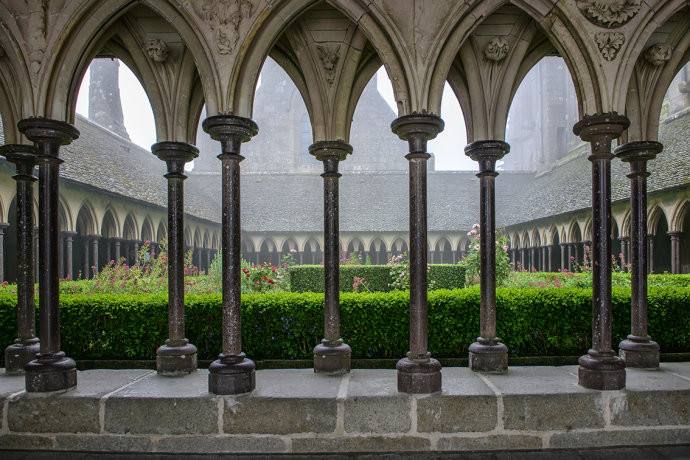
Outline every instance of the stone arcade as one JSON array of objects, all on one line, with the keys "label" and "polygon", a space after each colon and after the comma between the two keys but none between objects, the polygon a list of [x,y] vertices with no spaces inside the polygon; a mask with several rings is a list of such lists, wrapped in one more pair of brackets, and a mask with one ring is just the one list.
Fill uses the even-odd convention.
[{"label": "stone arcade", "polygon": [[[3,0],[0,4],[0,103],[6,144],[1,151],[16,168],[17,240],[26,248],[33,238],[31,186],[34,162],[38,167],[39,354],[31,316],[33,300],[29,254],[18,254],[18,339],[9,352],[15,373],[24,367],[25,376],[4,376],[0,382],[3,415],[0,448],[135,451],[325,452],[399,450],[579,447],[605,445],[690,443],[690,366],[686,363],[660,365],[646,325],[644,284],[647,271],[644,161],[656,154],[663,95],[690,55],[690,7],[686,1],[619,0],[612,6],[592,1],[327,0],[202,0],[188,3],[174,0]],[[76,363],[61,350],[59,313],[60,241],[60,169],[71,167],[60,152],[80,142],[74,113],[79,81],[92,58],[100,56],[116,57],[131,64],[154,108],[157,142],[151,150],[167,165],[167,239],[174,245],[169,262],[169,339],[157,350],[158,371],[76,371]],[[582,239],[591,242],[594,265],[592,343],[576,367],[507,368],[507,349],[496,336],[494,244],[497,194],[501,193],[496,161],[511,154],[505,138],[509,104],[526,72],[545,55],[561,55],[574,80],[579,116],[572,130],[587,146],[589,163],[579,174],[591,174],[591,224]],[[310,153],[323,163],[325,291],[324,340],[315,346],[315,371],[256,371],[253,361],[243,353],[240,319],[241,163],[260,127],[252,119],[256,82],[267,55],[284,68],[304,98],[311,126]],[[339,166],[358,154],[350,135],[354,108],[368,81],[382,65],[391,78],[398,111],[389,128],[408,144],[409,244],[411,267],[409,351],[394,371],[350,370],[350,348],[341,340],[338,296]],[[428,241],[427,143],[445,128],[440,109],[444,83],[449,81],[467,118],[468,156],[479,163],[482,263],[480,327],[478,341],[470,346],[470,369],[442,368],[428,350],[426,269]],[[184,164],[196,156],[196,130],[205,104],[203,128],[216,142],[216,170],[221,172],[223,284],[222,350],[208,370],[195,370],[195,347],[185,339],[182,255],[185,238],[183,194]],[[619,351],[612,342],[611,306],[612,230],[612,163],[630,162],[633,185],[630,242],[635,296],[631,334]],[[680,234],[672,238],[674,267],[681,265]],[[682,227],[688,207],[682,203],[673,232]],[[98,244],[91,244],[92,258],[98,260]]]}]

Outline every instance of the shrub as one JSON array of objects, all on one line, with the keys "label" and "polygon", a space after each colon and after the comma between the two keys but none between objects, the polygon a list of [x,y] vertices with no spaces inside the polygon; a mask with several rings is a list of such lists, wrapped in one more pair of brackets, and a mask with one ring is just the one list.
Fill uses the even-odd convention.
[{"label": "shrub", "polygon": [[[476,223],[467,234],[469,241],[469,247],[467,255],[458,263],[465,269],[465,286],[475,285],[480,283],[480,267],[481,263],[480,248],[480,226]],[[508,255],[508,239],[504,236],[500,236],[495,242],[495,279],[497,287],[505,284],[511,272],[510,259]]]},{"label": "shrub", "polygon": [[[156,349],[167,337],[167,302],[163,295],[66,295],[61,297],[62,347],[67,354],[77,359],[153,359]],[[591,340],[591,292],[584,289],[527,289],[503,288],[497,292],[498,334],[508,346],[512,356],[578,355],[586,352]],[[243,344],[246,354],[255,359],[303,359],[312,357],[312,350],[323,335],[323,293],[269,293],[243,295],[242,316]],[[342,334],[356,358],[400,358],[408,349],[409,313],[409,294],[403,291],[365,293],[344,293],[341,297]],[[475,287],[461,290],[439,290],[429,293],[429,349],[437,357],[465,356],[469,345],[475,340],[479,330],[479,290]],[[690,288],[659,287],[649,289],[649,326],[651,335],[661,346],[663,352],[689,352],[690,345]],[[221,294],[189,295],[186,302],[187,336],[199,349],[199,359],[214,359],[221,348]],[[629,333],[630,290],[617,288],[613,292],[614,345]],[[4,345],[12,342],[16,331],[15,314],[16,297],[0,293],[0,339]]]},{"label": "shrub", "polygon": [[[340,291],[345,292],[352,292],[355,281],[355,277],[363,279],[364,285],[359,291],[384,292],[390,291],[392,282],[391,266],[385,265],[348,265],[340,267]],[[299,265],[289,267],[289,273],[290,291],[295,292],[324,292],[324,267],[320,265]],[[452,288],[463,287],[457,280],[464,279],[464,270],[458,265],[429,265],[429,280],[434,288]]]}]

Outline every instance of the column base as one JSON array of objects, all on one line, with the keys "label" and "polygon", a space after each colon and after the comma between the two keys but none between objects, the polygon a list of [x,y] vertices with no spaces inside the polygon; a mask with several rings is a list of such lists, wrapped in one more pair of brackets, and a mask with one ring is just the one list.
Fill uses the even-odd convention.
[{"label": "column base", "polygon": [[586,388],[598,390],[616,390],[624,388],[626,381],[625,362],[619,357],[612,352],[604,353],[600,353],[590,349],[587,354],[580,357],[578,361],[580,365],[578,369],[578,384]]},{"label": "column base", "polygon": [[351,348],[341,340],[334,342],[330,342],[325,339],[314,348],[314,372],[327,375],[342,375],[350,372],[351,368]]},{"label": "column base", "polygon": [[218,395],[234,395],[248,393],[255,389],[255,363],[251,360],[246,358],[244,352],[237,356],[227,356],[220,354],[218,359],[209,365],[209,392]]},{"label": "column base", "polygon": [[626,367],[645,369],[658,369],[660,360],[660,349],[659,345],[648,337],[640,337],[629,335],[627,339],[620,342],[619,347],[619,355],[625,362]]},{"label": "column base", "polygon": [[398,361],[396,367],[397,371],[397,382],[398,392],[413,394],[428,394],[440,392],[442,388],[442,382],[441,365],[437,360],[430,357],[424,360],[413,360],[407,357]]},{"label": "column base", "polygon": [[183,341],[173,342],[166,340],[166,343],[158,348],[156,358],[157,374],[164,376],[179,376],[189,374],[197,370],[197,348],[185,339]]},{"label": "column base", "polygon": [[501,374],[507,372],[508,368],[508,347],[497,339],[490,341],[479,338],[477,342],[472,343],[469,347],[469,365],[470,369],[477,372]]},{"label": "column base", "polygon": [[7,375],[19,375],[24,374],[25,370],[24,369],[29,362],[35,359],[40,351],[40,343],[38,338],[34,338],[26,341],[18,341],[8,346],[5,350],[5,371]]},{"label": "column base", "polygon": [[25,384],[27,392],[48,392],[68,389],[77,386],[77,381],[76,364],[74,360],[65,356],[64,352],[58,352],[50,355],[38,355],[37,358],[26,364],[25,369]]}]

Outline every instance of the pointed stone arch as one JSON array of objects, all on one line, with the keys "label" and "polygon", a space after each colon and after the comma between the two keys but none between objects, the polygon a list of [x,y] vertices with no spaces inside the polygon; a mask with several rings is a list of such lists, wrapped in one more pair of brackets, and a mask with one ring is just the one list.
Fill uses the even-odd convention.
[{"label": "pointed stone arch", "polygon": [[156,232],[156,241],[159,245],[160,244],[164,242],[167,241],[167,224],[165,220],[161,219],[158,224]]},{"label": "pointed stone arch", "polygon": [[141,240],[150,242],[154,241],[154,229],[152,221],[150,216],[146,216],[142,225],[141,233]]},{"label": "pointed stone arch", "polygon": [[139,227],[136,220],[134,214],[130,212],[127,215],[123,223],[122,232],[121,231],[122,236],[125,240],[129,240],[136,241],[140,240],[138,230]]}]

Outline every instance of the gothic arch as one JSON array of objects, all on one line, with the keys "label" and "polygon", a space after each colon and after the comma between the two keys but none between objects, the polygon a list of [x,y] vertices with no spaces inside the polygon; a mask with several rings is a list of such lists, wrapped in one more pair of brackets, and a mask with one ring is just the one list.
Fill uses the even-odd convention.
[{"label": "gothic arch", "polygon": [[660,218],[664,218],[668,222],[673,222],[668,217],[661,206],[654,204],[648,212],[647,229],[648,235],[655,235],[658,225]]},{"label": "gothic arch", "polygon": [[690,212],[690,199],[684,199],[677,204],[671,214],[671,218],[672,219],[668,220],[669,224],[669,231],[689,231],[690,229],[683,228],[683,224],[685,220],[686,214]]},{"label": "gothic arch", "polygon": [[158,225],[156,233],[156,239],[157,243],[161,243],[165,240],[167,240],[167,226],[165,220],[161,219]]},{"label": "gothic arch", "polygon": [[521,242],[521,246],[520,246],[522,249],[531,248],[531,243],[528,232],[525,230],[522,235]]},{"label": "gothic arch", "polygon": [[531,239],[530,240],[532,243],[532,247],[537,247],[541,246],[541,241],[542,239],[539,231],[538,228],[534,228],[532,231]]},{"label": "gothic arch", "polygon": [[153,229],[153,225],[150,217],[146,216],[143,223],[141,231],[141,240],[144,241],[149,241],[149,242],[153,241],[154,236]]},{"label": "gothic arch", "polygon": [[582,234],[579,223],[575,220],[571,222],[568,231],[568,242],[573,243],[580,243],[582,240]]},{"label": "gothic arch", "polygon": [[202,248],[209,249],[211,246],[210,238],[209,234],[208,229],[205,229],[203,234],[202,243]]},{"label": "gothic arch", "polygon": [[190,247],[196,248],[200,248],[202,243],[200,231],[198,227],[195,227],[195,229],[193,235],[192,246]]},{"label": "gothic arch", "polygon": [[139,240],[138,231],[138,226],[135,218],[133,214],[129,213],[125,218],[122,231],[122,235],[124,239],[129,240]]},{"label": "gothic arch", "polygon": [[102,221],[101,226],[101,236],[108,238],[116,238],[120,236],[119,231],[120,225],[119,220],[116,213],[110,208],[106,208]]},{"label": "gothic arch", "polygon": [[95,213],[91,204],[87,199],[81,205],[77,214],[76,227],[77,231],[81,230],[82,235],[95,235],[99,234],[98,227],[95,217]]}]

